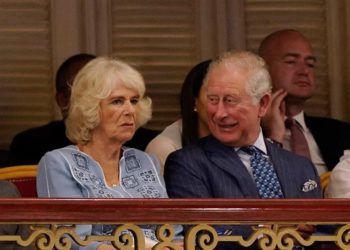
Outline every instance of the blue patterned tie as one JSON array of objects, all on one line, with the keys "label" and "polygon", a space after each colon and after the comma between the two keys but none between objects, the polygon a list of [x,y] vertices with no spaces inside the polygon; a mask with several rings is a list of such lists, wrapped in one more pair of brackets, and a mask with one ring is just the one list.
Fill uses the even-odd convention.
[{"label": "blue patterned tie", "polygon": [[241,149],[251,155],[251,159],[250,159],[253,176],[257,186],[259,193],[260,198],[283,198],[282,190],[276,173],[274,168],[272,164],[267,157],[264,157],[263,153],[257,148],[253,146],[249,146]]}]

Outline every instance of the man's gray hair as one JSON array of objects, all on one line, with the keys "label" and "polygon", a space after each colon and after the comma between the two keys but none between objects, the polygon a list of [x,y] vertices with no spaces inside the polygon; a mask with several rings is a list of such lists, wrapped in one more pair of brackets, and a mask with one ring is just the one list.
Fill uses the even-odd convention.
[{"label": "man's gray hair", "polygon": [[272,87],[271,83],[271,79],[265,62],[261,57],[251,52],[247,51],[230,51],[222,54],[219,58],[215,60],[210,64],[206,78],[204,80],[204,86],[206,86],[212,71],[222,65],[230,69],[246,72],[247,76],[246,93],[253,98],[255,104],[259,102],[262,97],[267,93],[271,92]]}]

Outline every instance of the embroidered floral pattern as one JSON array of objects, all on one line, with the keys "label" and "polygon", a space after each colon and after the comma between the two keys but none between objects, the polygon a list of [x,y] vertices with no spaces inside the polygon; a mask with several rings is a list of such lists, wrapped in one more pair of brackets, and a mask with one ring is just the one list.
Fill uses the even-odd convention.
[{"label": "embroidered floral pattern", "polygon": [[86,171],[90,171],[89,170],[87,166],[87,160],[83,155],[79,154],[73,154],[75,160],[78,168],[80,168]]},{"label": "embroidered floral pattern", "polygon": [[130,175],[132,176],[127,176],[123,178],[122,177],[122,182],[125,187],[125,188],[130,189],[135,187],[139,185],[138,181],[137,180],[134,175]]},{"label": "embroidered floral pattern", "polygon": [[136,190],[141,193],[144,198],[159,198],[161,197],[160,193],[155,187],[151,186],[148,186],[146,185]]},{"label": "embroidered floral pattern", "polygon": [[144,183],[154,183],[156,181],[156,177],[152,170],[149,170],[139,173],[140,178],[141,178]]},{"label": "embroidered floral pattern", "polygon": [[[141,165],[137,159],[135,155],[128,153],[125,157],[126,170],[128,173],[136,171],[141,169]],[[132,151],[131,149],[130,151]]]},{"label": "embroidered floral pattern", "polygon": [[79,183],[82,183],[85,187],[85,185],[89,187],[90,187],[94,194],[94,197],[103,198],[113,198],[113,197],[112,193],[108,190],[103,180],[95,175],[96,174],[91,173],[88,164],[89,160],[84,155],[77,153],[71,153],[73,154],[73,158],[75,161],[76,165],[73,164],[72,169],[75,177],[78,179]]}]

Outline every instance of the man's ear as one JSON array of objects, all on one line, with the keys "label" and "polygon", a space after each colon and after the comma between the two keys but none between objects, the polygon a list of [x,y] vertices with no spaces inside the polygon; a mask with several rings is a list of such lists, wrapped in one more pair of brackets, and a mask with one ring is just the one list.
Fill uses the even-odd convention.
[{"label": "man's ear", "polygon": [[61,92],[57,92],[55,96],[57,105],[61,108],[64,107],[66,107],[68,105],[69,101],[66,95],[63,91],[59,91]]},{"label": "man's ear", "polygon": [[70,96],[66,93],[63,91],[59,91],[61,92],[57,92],[55,96],[57,105],[59,106],[63,119],[65,119],[67,116],[69,103],[70,101]]},{"label": "man's ear", "polygon": [[267,111],[270,106],[271,102],[271,93],[267,93],[265,94],[261,97],[261,98],[259,102],[259,110],[258,114],[259,118],[261,118],[265,115]]}]

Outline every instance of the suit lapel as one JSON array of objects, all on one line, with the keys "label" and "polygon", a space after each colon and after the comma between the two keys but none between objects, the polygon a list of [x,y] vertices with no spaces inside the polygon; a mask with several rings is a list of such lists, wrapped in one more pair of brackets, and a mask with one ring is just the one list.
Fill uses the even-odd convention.
[{"label": "suit lapel", "polygon": [[265,142],[267,149],[268,155],[269,155],[274,167],[280,182],[285,199],[287,197],[293,197],[294,187],[293,189],[292,183],[293,181],[289,178],[294,175],[289,171],[293,170],[289,167],[289,163],[285,159],[281,153],[281,149],[269,142],[265,140]]},{"label": "suit lapel", "polygon": [[317,145],[321,152],[321,156],[325,159],[323,159],[329,168],[330,164],[330,163],[327,156],[330,155],[326,152],[332,152],[333,148],[332,147],[332,143],[329,143],[329,136],[333,136],[333,134],[331,133],[325,133],[326,130],[327,132],[329,128],[324,127],[324,123],[319,119],[315,117],[307,116],[305,113],[304,116],[305,123],[307,127],[311,133]]},{"label": "suit lapel", "polygon": [[213,137],[209,136],[206,141],[204,145],[204,149],[209,160],[217,167],[223,170],[233,177],[238,183],[242,193],[246,197],[257,197],[258,199],[258,194],[255,182],[250,175],[248,171],[244,165],[241,161],[234,149],[234,148],[226,146]]}]

